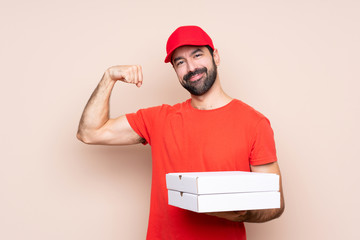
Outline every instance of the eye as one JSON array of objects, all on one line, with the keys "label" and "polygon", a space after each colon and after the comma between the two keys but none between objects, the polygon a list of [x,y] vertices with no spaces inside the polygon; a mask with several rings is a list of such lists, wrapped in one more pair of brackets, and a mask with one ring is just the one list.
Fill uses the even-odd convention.
[{"label": "eye", "polygon": [[196,58],[198,58],[202,56],[202,53],[197,53],[193,56]]},{"label": "eye", "polygon": [[178,66],[179,66],[185,62],[182,60],[178,60],[180,61],[177,61],[175,65]]}]

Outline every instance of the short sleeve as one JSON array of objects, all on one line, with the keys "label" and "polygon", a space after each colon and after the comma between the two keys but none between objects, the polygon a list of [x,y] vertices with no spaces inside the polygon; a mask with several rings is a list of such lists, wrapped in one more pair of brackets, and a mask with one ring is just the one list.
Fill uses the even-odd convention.
[{"label": "short sleeve", "polygon": [[154,127],[154,119],[156,119],[156,117],[160,109],[160,107],[150,107],[152,108],[141,109],[136,112],[137,113],[132,113],[126,114],[126,117],[130,125],[135,132],[147,142],[143,143],[145,144],[149,143],[151,146],[151,137]]},{"label": "short sleeve", "polygon": [[264,117],[260,120],[256,126],[254,135],[252,143],[252,147],[249,160],[251,165],[261,165],[277,161],[276,150],[274,138],[274,134],[268,119]]}]

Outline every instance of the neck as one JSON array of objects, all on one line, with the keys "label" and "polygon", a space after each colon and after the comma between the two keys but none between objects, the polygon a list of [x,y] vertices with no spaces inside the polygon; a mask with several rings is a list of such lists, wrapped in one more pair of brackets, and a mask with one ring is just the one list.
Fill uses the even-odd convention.
[{"label": "neck", "polygon": [[217,78],[213,85],[209,90],[209,91],[204,94],[200,96],[191,95],[191,100],[192,98],[191,104],[194,108],[202,110],[209,110],[219,108],[226,105],[227,104],[233,99],[225,93],[222,88],[220,84],[219,78]]}]

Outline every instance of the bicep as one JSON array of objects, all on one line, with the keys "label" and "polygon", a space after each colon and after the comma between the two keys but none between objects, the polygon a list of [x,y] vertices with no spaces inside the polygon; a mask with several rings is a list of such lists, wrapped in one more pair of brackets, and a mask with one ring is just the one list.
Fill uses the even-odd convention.
[{"label": "bicep", "polygon": [[273,162],[271,163],[260,165],[250,165],[251,171],[253,172],[270,173],[274,173],[280,175],[280,170],[279,166],[277,162]]},{"label": "bicep", "polygon": [[140,143],[145,140],[137,134],[132,128],[129,123],[125,115],[124,115],[114,119],[109,119],[95,134],[95,140],[94,144],[115,145],[127,145]]}]

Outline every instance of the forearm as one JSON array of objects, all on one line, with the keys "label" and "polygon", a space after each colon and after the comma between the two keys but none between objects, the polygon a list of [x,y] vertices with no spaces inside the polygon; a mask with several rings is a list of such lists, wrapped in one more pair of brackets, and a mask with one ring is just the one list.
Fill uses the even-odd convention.
[{"label": "forearm", "polygon": [[281,207],[277,209],[252,210],[242,211],[219,212],[207,213],[209,215],[218,217],[226,219],[231,221],[242,222],[248,222],[257,223],[266,222],[276,218],[280,217],[284,210],[284,202],[282,197],[281,203]]},{"label": "forearm", "polygon": [[256,223],[260,223],[269,221],[277,218],[280,217],[284,210],[284,208],[280,208],[278,209],[271,209],[259,210],[255,210],[247,211],[243,219],[239,219],[239,221]]},{"label": "forearm", "polygon": [[92,94],[83,112],[82,116],[80,120],[78,131],[78,138],[84,138],[87,133],[98,129],[102,127],[109,119],[109,101],[111,93],[115,83],[115,81],[110,78],[108,71],[106,71],[103,76],[100,82]]},{"label": "forearm", "polygon": [[248,222],[259,223],[269,221],[276,218],[280,217],[284,211],[285,207],[284,196],[283,198],[282,187],[280,183],[280,193],[281,195],[280,208],[273,209],[255,210],[250,210],[246,212],[242,221]]},{"label": "forearm", "polygon": [[251,170],[254,172],[274,173],[279,175],[279,181],[280,203],[280,208],[276,209],[253,210],[243,211],[217,212],[213,213],[207,213],[210,215],[226,219],[231,221],[246,222],[265,222],[280,217],[284,210],[285,206],[280,170],[277,162],[267,164],[258,166],[251,166]]},{"label": "forearm", "polygon": [[280,208],[275,209],[253,210],[247,211],[245,215],[244,221],[247,222],[265,222],[280,217],[284,210],[285,206],[282,184],[282,179],[279,167],[277,162],[272,163],[258,166],[251,166],[251,170],[254,172],[273,173],[279,175],[279,181],[280,203]]}]

